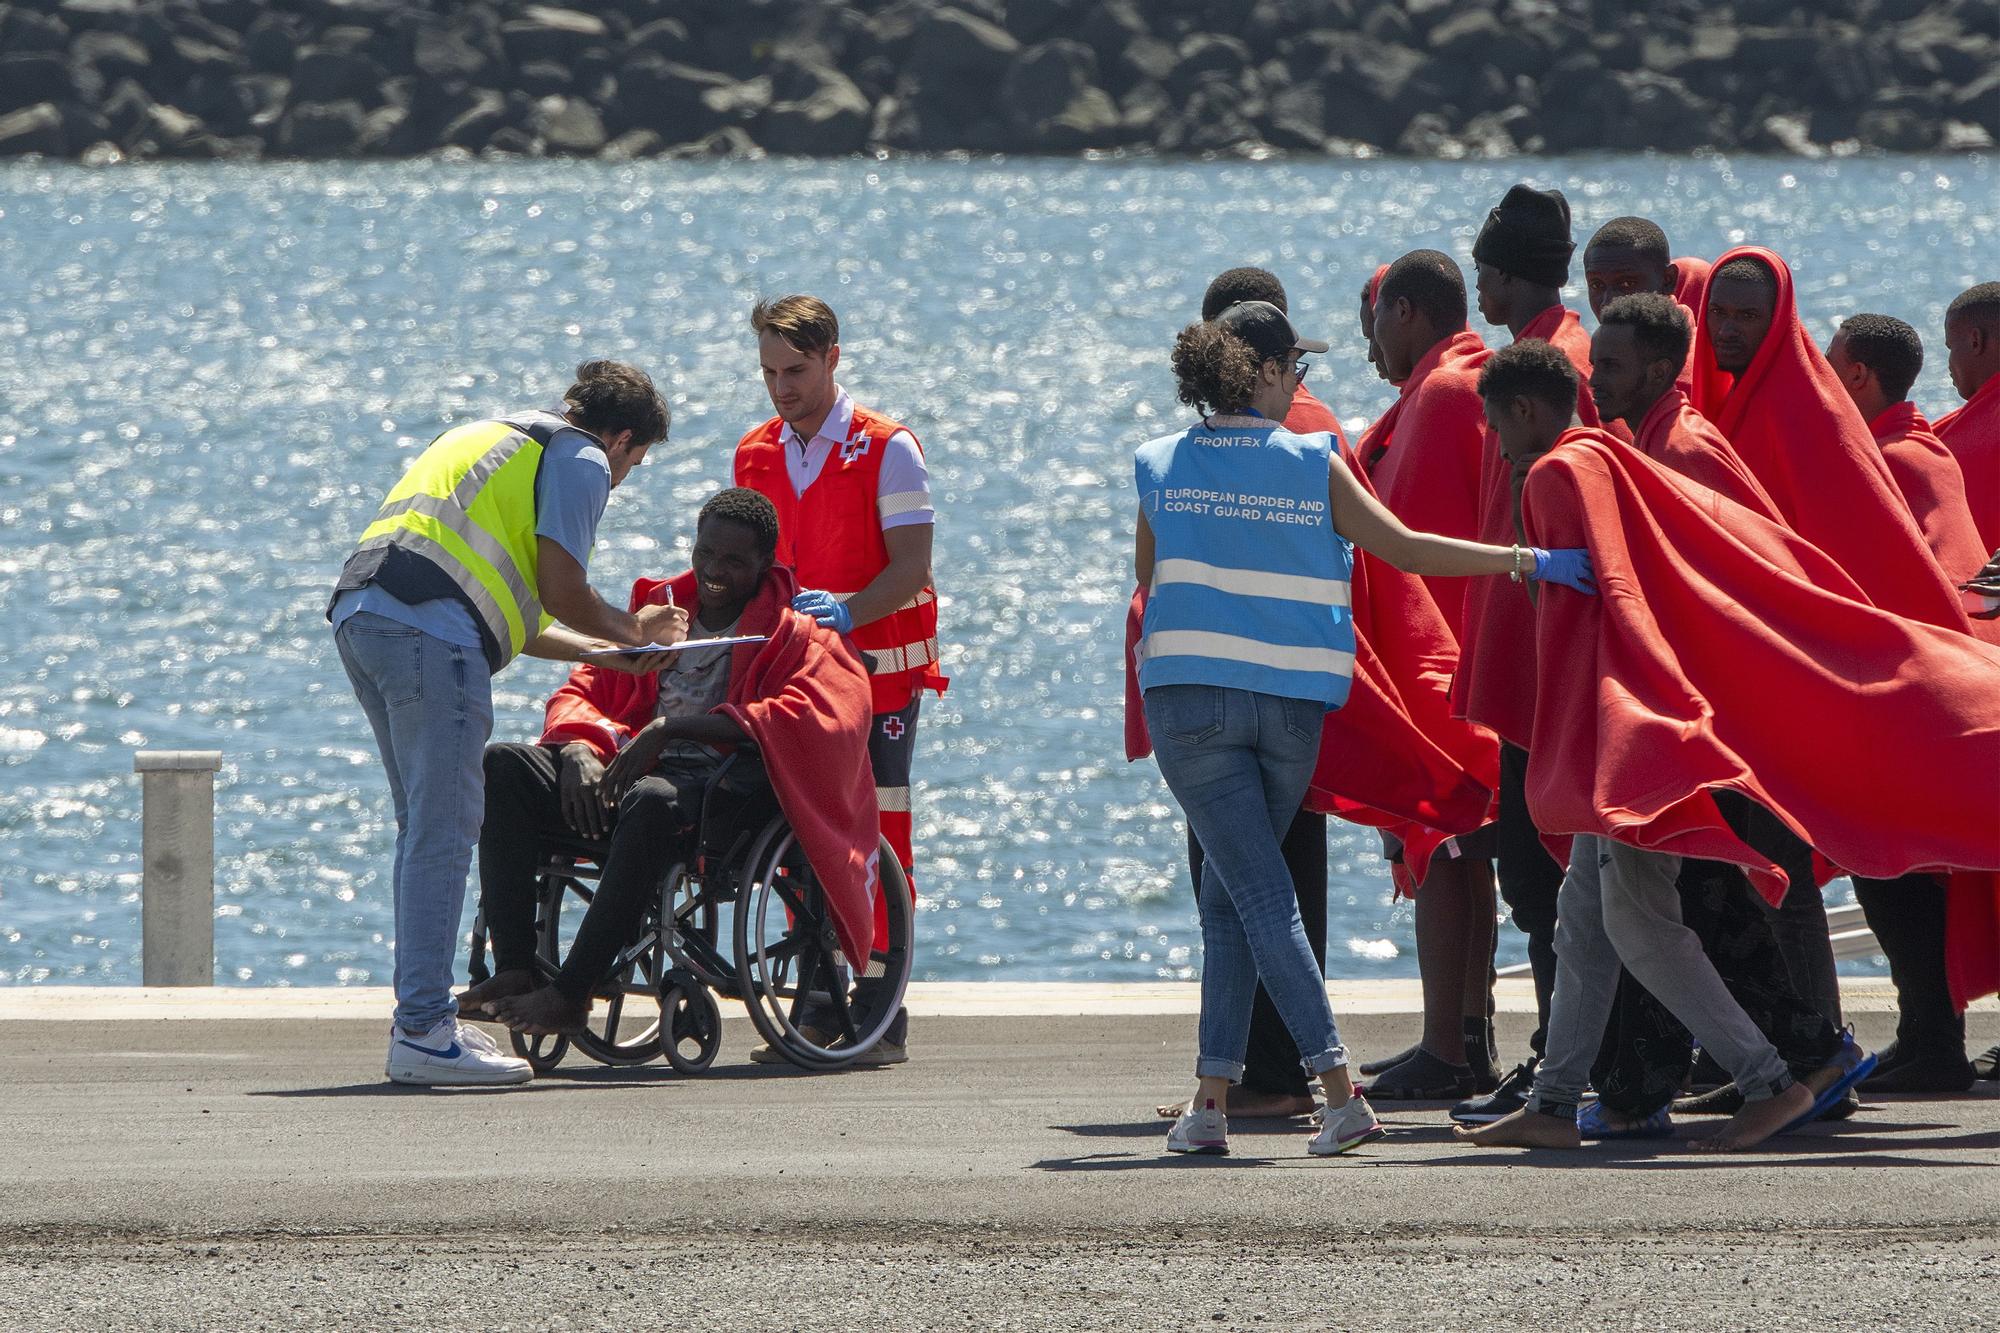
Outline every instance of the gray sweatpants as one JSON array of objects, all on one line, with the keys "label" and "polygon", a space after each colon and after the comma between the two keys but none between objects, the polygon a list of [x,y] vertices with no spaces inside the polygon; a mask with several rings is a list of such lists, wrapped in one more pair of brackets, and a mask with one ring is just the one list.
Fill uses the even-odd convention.
[{"label": "gray sweatpants", "polygon": [[1675,1016],[1733,1077],[1748,1101],[1780,1094],[1794,1082],[1782,1057],[1729,992],[1693,931],[1682,923],[1677,883],[1682,857],[1640,850],[1602,837],[1580,835],[1574,839],[1570,864],[1558,896],[1555,941],[1557,968],[1545,1056],[1539,1064],[1528,1107],[1557,1117],[1573,1117],[1603,1039],[1622,965]]}]

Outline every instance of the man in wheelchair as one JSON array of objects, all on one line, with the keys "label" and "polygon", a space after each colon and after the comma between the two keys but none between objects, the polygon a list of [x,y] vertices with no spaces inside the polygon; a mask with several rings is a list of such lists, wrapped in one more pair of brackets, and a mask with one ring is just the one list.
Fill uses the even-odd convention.
[{"label": "man in wheelchair", "polygon": [[[748,740],[758,744],[781,803],[827,888],[829,908],[850,957],[866,957],[872,931],[877,815],[867,749],[872,697],[865,666],[839,634],[790,609],[797,582],[788,567],[773,564],[779,524],[772,503],[752,489],[730,488],[712,497],[700,510],[690,572],[670,582],[643,578],[633,585],[632,608],[668,601],[694,607],[686,641],[763,634],[765,642],[675,650],[655,673],[635,675],[581,663],[551,699],[538,744],[491,744],[485,753],[486,803],[479,850],[483,913],[495,958],[495,974],[460,995],[460,1011],[529,1033],[574,1033],[587,1023],[594,993],[621,949],[639,934],[665,868],[688,851],[705,788],[733,747]],[[595,895],[552,984],[536,984],[537,867],[550,847],[582,850],[601,867]]]}]

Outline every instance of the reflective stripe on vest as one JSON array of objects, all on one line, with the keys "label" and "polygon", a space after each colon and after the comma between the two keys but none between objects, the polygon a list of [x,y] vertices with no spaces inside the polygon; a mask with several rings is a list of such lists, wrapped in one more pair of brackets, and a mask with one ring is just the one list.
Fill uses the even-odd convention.
[{"label": "reflective stripe on vest", "polygon": [[1356,645],[1350,611],[1351,548],[1332,525],[1327,484],[1334,442],[1330,433],[1295,434],[1259,417],[1217,416],[1176,436],[1161,437],[1141,447],[1134,462],[1138,499],[1153,534],[1156,552],[1138,657],[1141,688],[1188,683],[1233,688],[1339,706],[1349,694]]},{"label": "reflective stripe on vest", "polygon": [[506,660],[520,653],[527,640],[550,623],[539,600],[535,527],[535,481],[545,438],[563,423],[554,418],[544,422],[479,421],[445,432],[428,447],[393,488],[357,544],[357,551],[393,545],[425,558],[440,569],[463,594]]}]

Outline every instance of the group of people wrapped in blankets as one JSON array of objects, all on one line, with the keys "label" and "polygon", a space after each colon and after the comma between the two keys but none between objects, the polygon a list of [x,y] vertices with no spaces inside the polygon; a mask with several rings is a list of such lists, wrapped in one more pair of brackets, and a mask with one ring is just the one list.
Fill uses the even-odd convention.
[{"label": "group of people wrapped in blankets", "polygon": [[[1359,294],[1368,358],[1399,397],[1354,443],[1301,380],[1322,342],[1297,334],[1279,278],[1257,267],[1220,274],[1172,353],[1181,398],[1202,420],[1137,450],[1136,591],[1127,621],[1127,757],[1153,755],[1185,814],[1205,948],[1195,1094],[1161,1108],[1171,1152],[1227,1153],[1228,1115],[1312,1118],[1311,1153],[1343,1153],[1384,1133],[1369,1101],[1451,1099],[1458,1138],[1479,1145],[1574,1148],[1585,1138],[1674,1138],[1674,1113],[1730,1116],[1694,1148],[1730,1152],[1859,1108],[1856,1092],[1964,1092],[2000,1052],[1967,1061],[1963,1008],[2000,987],[2000,480],[2000,282],[1972,286],[1949,304],[1942,327],[1959,408],[1932,425],[1909,399],[1924,353],[1915,329],[1885,314],[1848,317],[1823,354],[1800,316],[1790,267],[1771,249],[1739,245],[1711,263],[1674,256],[1656,223],[1623,216],[1594,233],[1582,261],[1596,333],[1561,303],[1574,249],[1568,200],[1522,183],[1489,212],[1472,249],[1478,314],[1512,338],[1496,350],[1469,328],[1466,282],[1451,255],[1419,249],[1377,269]],[[1420,1042],[1351,1076],[1322,979],[1328,813],[1380,829],[1400,890],[1413,898],[1425,1018]],[[1844,1025],[1821,885],[1845,872],[1890,968],[1900,1010],[1895,1042],[1871,1054]],[[1530,1057],[1502,1078],[1492,1019],[1495,881],[1527,943],[1538,1015]]]}]

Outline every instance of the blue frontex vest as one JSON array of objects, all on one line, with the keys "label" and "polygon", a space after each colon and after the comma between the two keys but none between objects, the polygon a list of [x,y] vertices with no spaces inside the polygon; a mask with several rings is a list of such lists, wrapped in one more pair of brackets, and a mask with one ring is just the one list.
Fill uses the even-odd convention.
[{"label": "blue frontex vest", "polygon": [[1140,686],[1206,684],[1321,702],[1329,711],[1347,700],[1356,648],[1350,605],[1352,547],[1333,527],[1328,500],[1328,471],[1334,446],[1331,434],[1293,434],[1262,416],[1215,416],[1183,433],[1152,440],[1136,451],[1136,483],[1142,509],[1155,538],[1154,570],[1138,653]]}]

